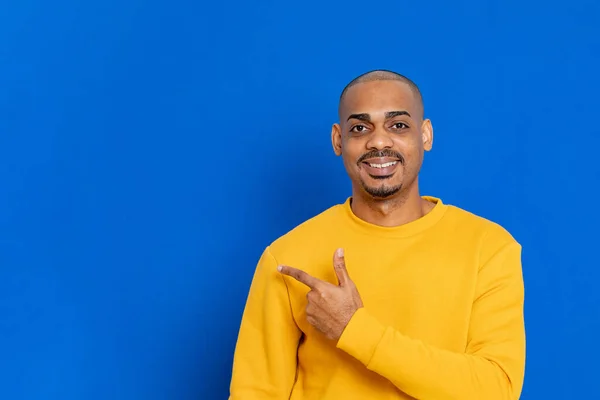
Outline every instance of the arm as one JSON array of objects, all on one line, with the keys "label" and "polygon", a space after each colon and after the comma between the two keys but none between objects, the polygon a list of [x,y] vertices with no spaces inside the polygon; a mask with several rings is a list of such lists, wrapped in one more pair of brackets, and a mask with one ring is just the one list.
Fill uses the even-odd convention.
[{"label": "arm", "polygon": [[515,400],[520,397],[524,376],[525,350],[525,335],[523,313],[524,292],[520,257],[522,249],[518,243],[512,242],[500,249],[480,268],[470,324],[467,348],[464,353],[456,353],[436,348],[408,337],[390,327],[384,326],[362,308],[355,313],[339,340],[337,346],[359,360],[369,369],[385,377],[401,390],[411,396],[420,399],[456,399]]},{"label": "arm", "polygon": [[297,349],[301,333],[293,318],[286,285],[282,277],[277,271],[277,263],[267,247],[259,260],[250,289],[242,319],[234,356],[232,376],[230,387],[230,400],[288,399],[295,381]]}]

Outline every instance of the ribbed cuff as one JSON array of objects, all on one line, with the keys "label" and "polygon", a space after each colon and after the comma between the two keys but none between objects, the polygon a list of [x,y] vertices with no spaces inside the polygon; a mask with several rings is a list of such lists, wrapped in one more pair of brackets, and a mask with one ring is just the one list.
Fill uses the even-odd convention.
[{"label": "ribbed cuff", "polygon": [[346,327],[338,341],[336,347],[352,356],[361,362],[366,366],[368,366],[375,351],[385,332],[386,328],[377,320],[364,308],[360,308],[355,313]]}]

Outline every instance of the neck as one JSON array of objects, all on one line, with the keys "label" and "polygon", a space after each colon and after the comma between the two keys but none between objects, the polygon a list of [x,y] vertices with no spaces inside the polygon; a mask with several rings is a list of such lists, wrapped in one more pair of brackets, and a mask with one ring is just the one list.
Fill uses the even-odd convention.
[{"label": "neck", "polygon": [[353,188],[352,203],[352,212],[359,218],[369,223],[380,226],[391,227],[403,225],[422,217],[434,208],[434,204],[422,198],[419,193],[417,181],[407,189],[402,190],[394,196],[384,199],[375,199],[360,189]]}]

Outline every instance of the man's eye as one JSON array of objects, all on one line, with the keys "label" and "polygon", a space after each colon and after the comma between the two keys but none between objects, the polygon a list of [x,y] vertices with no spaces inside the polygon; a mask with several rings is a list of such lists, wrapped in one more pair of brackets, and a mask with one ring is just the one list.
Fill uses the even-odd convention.
[{"label": "man's eye", "polygon": [[404,123],[400,122],[398,123],[396,123],[392,126],[396,129],[404,129],[409,127]]},{"label": "man's eye", "polygon": [[355,125],[351,130],[352,132],[356,132],[360,133],[365,131],[366,129],[366,127],[362,125]]}]

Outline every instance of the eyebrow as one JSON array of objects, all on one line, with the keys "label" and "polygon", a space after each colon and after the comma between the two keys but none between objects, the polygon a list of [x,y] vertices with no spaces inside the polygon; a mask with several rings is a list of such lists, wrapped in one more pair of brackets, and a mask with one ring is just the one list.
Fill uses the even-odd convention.
[{"label": "eyebrow", "polygon": [[363,121],[370,122],[371,120],[370,115],[366,113],[362,113],[360,114],[351,114],[348,118],[347,120],[353,119],[357,119]]},{"label": "eyebrow", "polygon": [[[399,110],[401,111],[390,111],[385,113],[385,118],[388,119],[404,115],[411,117],[410,113],[404,110]],[[361,113],[359,114],[351,114],[348,118],[347,120],[353,119],[357,119],[362,121],[371,122],[371,118],[369,114],[365,113]]]},{"label": "eyebrow", "polygon": [[391,111],[386,113],[385,115],[386,119],[393,118],[399,116],[405,115],[409,117],[411,117],[411,116],[407,111],[403,110],[401,111]]}]

